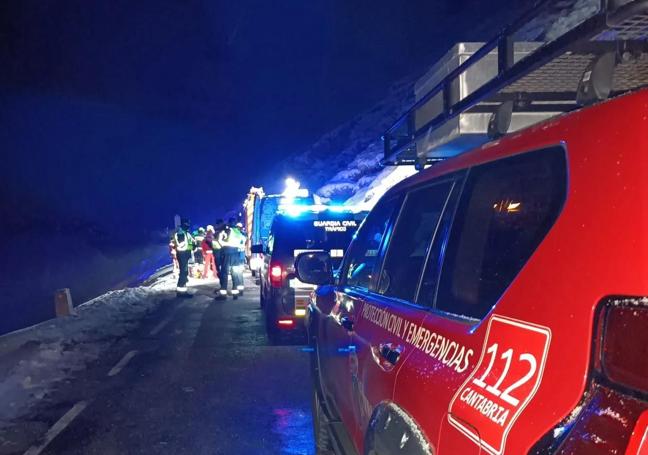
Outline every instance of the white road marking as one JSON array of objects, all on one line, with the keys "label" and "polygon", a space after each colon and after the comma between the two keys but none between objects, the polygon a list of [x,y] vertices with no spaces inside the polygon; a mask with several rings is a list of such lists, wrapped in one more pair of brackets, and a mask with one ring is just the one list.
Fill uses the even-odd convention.
[{"label": "white road marking", "polygon": [[163,320],[151,330],[150,335],[153,336],[157,335],[171,320],[173,316],[169,316]]},{"label": "white road marking", "polygon": [[121,371],[128,363],[128,362],[139,352],[135,350],[127,352],[122,359],[109,371],[108,376],[111,377],[116,375],[120,373]]},{"label": "white road marking", "polygon": [[31,447],[26,451],[24,455],[38,455],[48,446],[50,442],[60,434],[88,405],[88,401],[81,401],[77,403],[52,426],[47,432],[44,440],[40,445]]}]

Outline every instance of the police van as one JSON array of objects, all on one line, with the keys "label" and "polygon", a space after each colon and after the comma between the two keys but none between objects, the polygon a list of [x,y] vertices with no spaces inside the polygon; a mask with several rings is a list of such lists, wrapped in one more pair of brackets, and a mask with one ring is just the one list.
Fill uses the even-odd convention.
[{"label": "police van", "polygon": [[309,304],[306,323],[312,355],[315,436],[319,453],[444,455],[597,454],[642,455],[648,453],[648,77],[648,3],[644,1],[590,2],[590,8],[569,8],[581,2],[559,0],[538,3],[530,13],[487,43],[458,45],[415,86],[417,102],[385,135],[385,164],[413,164],[425,169],[389,190],[370,213],[347,250],[336,277],[328,252],[306,252],[296,257],[296,273],[301,281],[318,285]]},{"label": "police van", "polygon": [[350,207],[315,205],[290,205],[281,209],[275,216],[265,245],[254,245],[253,252],[262,253],[263,261],[260,272],[260,304],[264,311],[267,331],[269,338],[274,341],[284,332],[303,331],[303,322],[310,294],[315,286],[300,282],[294,275],[294,258],[300,253],[312,251],[322,251],[328,254],[334,267],[338,266],[353,236],[367,213]]}]

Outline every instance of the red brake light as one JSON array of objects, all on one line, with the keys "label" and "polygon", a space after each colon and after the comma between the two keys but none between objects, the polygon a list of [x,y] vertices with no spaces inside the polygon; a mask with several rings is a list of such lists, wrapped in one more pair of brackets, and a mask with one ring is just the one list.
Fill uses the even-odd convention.
[{"label": "red brake light", "polygon": [[601,367],[606,377],[616,383],[640,392],[648,393],[648,298],[645,306],[630,302],[623,306],[623,300],[608,307],[603,325],[601,357]]},{"label": "red brake light", "polygon": [[[549,453],[560,455],[599,455],[608,454],[643,455],[644,434],[648,435],[648,360],[648,297],[634,298],[607,298],[599,308],[598,320],[594,332],[593,361],[591,367],[590,384],[579,406],[565,419],[533,447],[532,454]],[[635,447],[640,447],[640,451],[635,451]]]},{"label": "red brake light", "polygon": [[288,327],[290,327],[294,325],[294,321],[290,319],[280,319],[277,321],[279,326]]},{"label": "red brake light", "polygon": [[283,284],[283,271],[281,265],[271,265],[270,270],[270,282],[272,287],[281,287]]}]

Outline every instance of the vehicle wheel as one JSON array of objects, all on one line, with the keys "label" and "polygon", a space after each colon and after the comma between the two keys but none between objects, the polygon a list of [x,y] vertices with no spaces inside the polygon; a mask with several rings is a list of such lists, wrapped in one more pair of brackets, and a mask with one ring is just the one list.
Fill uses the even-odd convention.
[{"label": "vehicle wheel", "polygon": [[312,387],[312,406],[313,428],[316,453],[318,455],[334,455],[326,422],[326,420],[320,405],[319,394],[314,384]]},{"label": "vehicle wheel", "polygon": [[365,440],[364,455],[431,455],[430,446],[421,437],[415,436],[421,434],[414,421],[392,403],[385,405],[381,404],[374,412],[369,424]]},{"label": "vehicle wheel", "polygon": [[264,288],[260,287],[259,300],[259,305],[262,310],[265,306],[266,300],[264,297],[263,289]]}]

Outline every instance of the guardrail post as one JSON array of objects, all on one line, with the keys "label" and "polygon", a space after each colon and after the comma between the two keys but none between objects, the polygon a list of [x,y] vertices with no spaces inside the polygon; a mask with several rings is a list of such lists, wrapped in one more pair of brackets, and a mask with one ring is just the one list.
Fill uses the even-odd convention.
[{"label": "guardrail post", "polygon": [[70,290],[69,288],[64,288],[55,291],[54,299],[55,301],[55,309],[56,317],[63,317],[72,315],[74,312],[72,300]]}]

